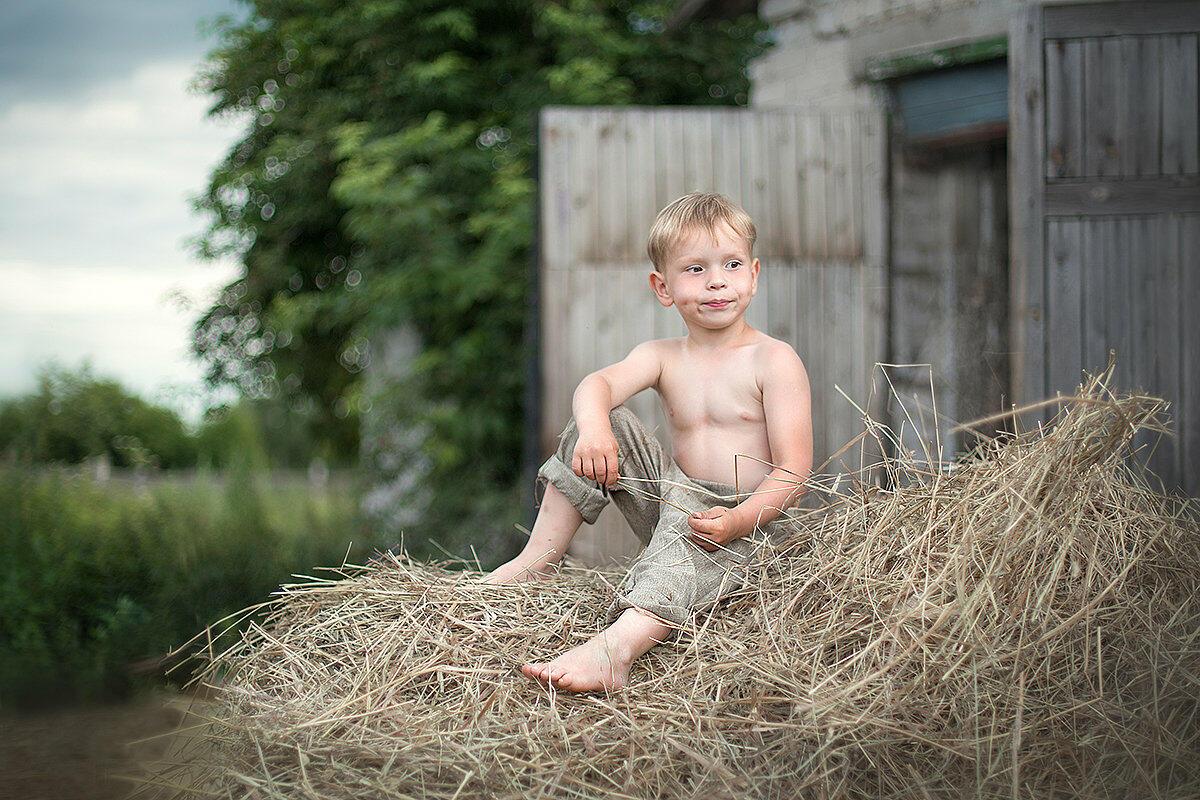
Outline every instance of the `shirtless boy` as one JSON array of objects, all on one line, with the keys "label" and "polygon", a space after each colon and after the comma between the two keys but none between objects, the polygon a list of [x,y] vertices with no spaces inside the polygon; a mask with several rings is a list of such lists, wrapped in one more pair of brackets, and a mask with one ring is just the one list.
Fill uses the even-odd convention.
[{"label": "shirtless boy", "polygon": [[[500,583],[535,578],[554,570],[582,521],[592,522],[607,502],[615,502],[647,546],[632,567],[609,613],[609,628],[549,662],[524,664],[521,671],[530,678],[573,693],[625,686],[633,660],[663,640],[695,609],[706,608],[741,585],[737,568],[754,549],[749,534],[773,531],[772,522],[801,495],[813,463],[809,384],[804,365],[792,347],[751,327],[744,317],[757,290],[760,262],[751,256],[757,230],[744,210],[720,194],[695,192],[676,199],[659,213],[650,231],[647,251],[653,266],[648,283],[660,305],[677,308],[689,332],[686,337],[648,341],[634,347],[625,359],[585,376],[573,396],[573,418],[562,435],[559,450],[538,471],[546,490],[530,538],[520,555],[483,578],[486,583]],[[623,403],[650,386],[658,392],[670,425],[674,452],[668,455]],[[738,458],[735,492],[735,453],[753,458]]]}]

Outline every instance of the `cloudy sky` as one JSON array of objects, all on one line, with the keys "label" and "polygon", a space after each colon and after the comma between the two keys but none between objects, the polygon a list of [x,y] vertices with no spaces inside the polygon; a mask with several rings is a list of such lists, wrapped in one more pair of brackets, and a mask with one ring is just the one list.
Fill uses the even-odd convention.
[{"label": "cloudy sky", "polygon": [[116,378],[141,396],[175,407],[192,421],[212,398],[201,389],[201,367],[188,356],[189,325],[217,290],[237,273],[233,262],[202,262],[192,256],[186,241],[204,230],[205,219],[191,211],[187,199],[203,189],[208,172],[238,136],[242,123],[207,120],[208,98],[191,93],[187,86],[214,40],[203,33],[200,22],[224,11],[245,16],[245,6],[233,0],[8,0],[0,26],[0,397],[32,389],[36,368],[50,359],[72,368],[89,358],[97,375]]}]

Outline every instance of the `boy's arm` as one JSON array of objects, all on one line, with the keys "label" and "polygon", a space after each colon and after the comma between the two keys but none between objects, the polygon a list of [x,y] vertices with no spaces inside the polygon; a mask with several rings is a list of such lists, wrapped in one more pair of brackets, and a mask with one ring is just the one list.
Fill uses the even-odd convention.
[{"label": "boy's arm", "polygon": [[812,429],[810,388],[807,374],[801,359],[790,346],[785,343],[767,352],[763,383],[763,403],[770,449],[776,465],[747,499],[732,509],[737,537],[744,536],[772,521],[799,499],[806,489],[798,484],[809,479],[812,466]]},{"label": "boy's arm", "polygon": [[609,414],[611,410],[646,388],[657,386],[661,372],[661,353],[658,339],[640,343],[621,361],[591,373],[581,381],[573,396],[572,408],[576,424],[581,430],[609,425]]}]

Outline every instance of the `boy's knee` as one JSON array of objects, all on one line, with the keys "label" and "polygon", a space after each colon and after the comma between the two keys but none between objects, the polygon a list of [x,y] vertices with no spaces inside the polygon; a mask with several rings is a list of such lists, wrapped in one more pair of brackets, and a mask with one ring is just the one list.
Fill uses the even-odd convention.
[{"label": "boy's knee", "polygon": [[610,420],[614,421],[618,419],[627,419],[631,417],[636,419],[636,416],[632,410],[625,404],[619,404],[610,410]]},{"label": "boy's knee", "polygon": [[610,425],[615,434],[619,432],[632,433],[641,431],[644,427],[641,421],[634,412],[622,403],[611,410],[609,416]]},{"label": "boy's knee", "polygon": [[[634,412],[622,403],[610,410],[609,416],[610,426],[616,438],[626,441],[644,436],[645,427]],[[576,442],[579,434],[577,423],[573,415],[568,421],[559,437],[559,454],[567,454],[573,451]],[[567,456],[563,455],[564,461]]]}]

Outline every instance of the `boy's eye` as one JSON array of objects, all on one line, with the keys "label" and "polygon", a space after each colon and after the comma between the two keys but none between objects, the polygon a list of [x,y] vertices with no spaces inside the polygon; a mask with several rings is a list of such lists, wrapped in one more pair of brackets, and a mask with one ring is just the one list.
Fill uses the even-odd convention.
[{"label": "boy's eye", "polygon": [[[704,268],[698,265],[693,265],[686,268],[685,272],[690,272],[693,270],[701,270]],[[733,265],[740,266],[741,262],[737,260],[729,261],[726,266]]]}]

